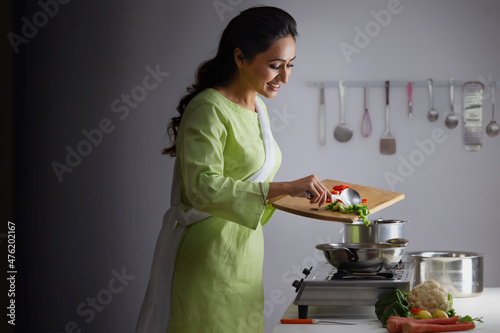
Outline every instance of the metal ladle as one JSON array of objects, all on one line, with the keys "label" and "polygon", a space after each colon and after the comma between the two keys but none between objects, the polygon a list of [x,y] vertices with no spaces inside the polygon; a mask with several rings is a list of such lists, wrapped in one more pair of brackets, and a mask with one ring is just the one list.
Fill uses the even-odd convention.
[{"label": "metal ladle", "polygon": [[431,107],[427,115],[428,120],[432,122],[436,121],[438,119],[439,115],[438,111],[434,109],[433,87],[433,80],[431,79],[429,79],[428,84],[430,97]]},{"label": "metal ladle", "polygon": [[494,80],[491,85],[492,103],[492,119],[488,125],[487,124],[486,131],[487,135],[491,137],[494,137],[498,135],[500,130],[499,127],[494,118],[494,111],[495,95],[495,91],[496,83]]},{"label": "metal ladle", "polygon": [[459,121],[458,116],[455,114],[454,109],[454,78],[450,79],[450,99],[451,109],[450,113],[446,116],[445,123],[446,127],[450,129],[454,129],[458,125]]},{"label": "metal ladle", "polygon": [[[338,195],[331,194],[331,201],[333,202],[338,199],[340,200],[347,206],[358,204],[360,204],[362,200],[360,194],[355,190],[351,188],[346,188]],[[305,195],[307,199],[311,199],[313,198],[312,194],[308,191],[305,191]]]},{"label": "metal ladle", "polygon": [[352,128],[348,126],[345,124],[344,113],[344,94],[345,96],[344,87],[344,80],[340,80],[339,82],[340,102],[340,109],[341,123],[335,128],[334,133],[334,137],[337,141],[342,142],[346,142],[350,140],[352,138],[353,132]]}]

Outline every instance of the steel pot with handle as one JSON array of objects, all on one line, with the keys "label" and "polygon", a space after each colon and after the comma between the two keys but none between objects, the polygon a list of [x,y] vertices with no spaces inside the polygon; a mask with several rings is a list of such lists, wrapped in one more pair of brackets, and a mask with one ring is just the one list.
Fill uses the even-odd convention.
[{"label": "steel pot with handle", "polygon": [[404,255],[406,242],[393,244],[385,243],[344,243],[322,244],[315,245],[317,249],[323,251],[325,257],[330,264],[339,270],[346,271],[352,273],[376,273],[382,270],[386,270],[391,269],[399,263]]},{"label": "steel pot with handle", "polygon": [[349,243],[377,243],[396,238],[404,238],[404,226],[408,221],[392,219],[384,220],[385,219],[371,220],[369,225],[365,227],[364,223],[358,221],[353,223],[345,223],[343,228],[340,233],[340,242]]},{"label": "steel pot with handle", "polygon": [[437,281],[442,285],[455,297],[467,297],[478,296],[483,290],[483,255],[479,253],[455,251],[429,251],[425,252],[412,252],[407,254],[411,262],[415,263],[415,268],[414,281],[416,285],[432,279]]}]

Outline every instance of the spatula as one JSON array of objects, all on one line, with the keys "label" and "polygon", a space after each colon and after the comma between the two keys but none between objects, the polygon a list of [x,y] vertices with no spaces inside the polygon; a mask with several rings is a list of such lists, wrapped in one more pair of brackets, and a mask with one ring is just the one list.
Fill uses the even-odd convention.
[{"label": "spatula", "polygon": [[396,142],[395,138],[391,135],[390,131],[389,118],[389,91],[390,85],[389,81],[385,81],[386,99],[386,106],[385,117],[386,125],[385,132],[381,138],[380,143],[380,153],[386,155],[390,155],[395,154],[396,150]]}]

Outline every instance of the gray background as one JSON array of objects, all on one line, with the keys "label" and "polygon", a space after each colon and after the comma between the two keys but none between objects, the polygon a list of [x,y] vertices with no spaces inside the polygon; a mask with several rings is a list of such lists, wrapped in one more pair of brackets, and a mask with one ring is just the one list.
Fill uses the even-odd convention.
[{"label": "gray background", "polygon": [[[133,332],[147,283],[152,255],[164,212],[168,207],[173,159],[159,154],[166,142],[165,130],[180,97],[191,82],[197,65],[214,54],[221,31],[235,14],[261,1],[155,1],[107,1],[95,2],[75,0],[63,5],[13,57],[17,64],[16,99],[23,111],[16,113],[17,222],[22,226],[16,237],[24,252],[22,273],[26,316],[22,319],[26,327],[41,332],[61,332],[66,325],[76,325],[84,332]],[[464,250],[485,253],[485,286],[500,287],[498,203],[500,195],[500,138],[483,137],[483,150],[477,153],[464,152],[460,127],[451,131],[444,126],[444,116],[449,110],[448,88],[435,88],[435,105],[441,114],[438,123],[429,123],[425,116],[430,104],[427,88],[414,88],[414,117],[408,120],[406,88],[391,89],[391,130],[398,143],[396,155],[382,156],[377,148],[384,129],[384,90],[376,87],[370,90],[370,109],[374,132],[364,139],[359,131],[363,109],[361,88],[348,88],[346,99],[346,121],[355,131],[353,139],[344,145],[334,141],[332,133],[339,120],[338,89],[326,88],[327,122],[327,143],[320,147],[317,138],[318,89],[305,86],[307,81],[424,80],[499,80],[500,3],[494,0],[392,1],[290,1],[266,1],[290,12],[297,20],[299,32],[295,65],[289,83],[282,87],[276,99],[266,101],[278,143],[283,151],[283,164],[275,180],[291,180],[315,173],[322,179],[336,179],[405,193],[405,200],[372,216],[410,220],[404,232],[411,242],[408,250]],[[264,269],[267,333],[272,329],[296,295],[290,283],[301,276],[298,272],[322,259],[314,247],[318,243],[337,240],[342,224],[308,219],[277,211],[265,229],[266,253]],[[82,132],[96,129],[107,118],[113,128],[60,182],[51,166],[55,161],[64,164],[68,146],[75,150],[86,138]],[[169,73],[157,87],[147,92],[125,118],[123,112],[114,113],[111,104],[125,94],[140,93],[148,66]],[[368,43],[347,59],[340,49],[341,43],[355,45],[356,30],[379,25]],[[23,15],[31,21],[41,7],[34,0],[13,14],[14,33],[21,34]],[[428,142],[436,129],[441,129],[446,138],[425,155],[414,141]],[[373,14],[386,9],[393,3],[398,11],[380,25]],[[401,175],[401,164],[414,156],[424,156],[413,169]],[[95,307],[94,316],[78,314],[77,308],[88,310],[93,297],[107,304]],[[491,93],[485,91],[484,126],[491,118]],[[120,290],[113,273],[125,271],[129,279]],[[392,185],[385,179],[388,172],[405,180]],[[455,108],[461,113],[461,88],[456,88]],[[5,37],[4,46],[11,48]]]}]

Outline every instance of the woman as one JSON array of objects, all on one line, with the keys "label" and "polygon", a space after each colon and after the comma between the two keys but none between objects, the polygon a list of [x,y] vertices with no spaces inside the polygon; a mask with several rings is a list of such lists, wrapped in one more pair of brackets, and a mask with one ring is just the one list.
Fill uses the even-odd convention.
[{"label": "woman", "polygon": [[[177,108],[180,115],[172,119],[168,129],[174,138],[173,145],[163,152],[175,156],[178,175],[174,175],[172,208],[167,212],[162,229],[172,229],[177,221],[174,238],[160,234],[156,249],[148,290],[139,321],[137,332],[164,332],[168,324],[168,333],[183,332],[264,332],[262,271],[263,257],[263,240],[262,227],[269,219],[273,211],[266,200],[281,195],[302,196],[306,190],[314,194],[311,202],[323,206],[329,190],[313,175],[291,182],[271,182],[281,162],[281,154],[272,136],[265,106],[257,94],[269,98],[275,97],[283,84],[287,83],[295,57],[296,22],[289,14],[275,7],[254,7],[242,12],[231,21],[222,34],[217,54],[214,58],[201,64],[197,72],[196,82],[190,87]],[[171,293],[171,308],[168,312],[169,295],[159,284],[165,279],[158,271],[166,272],[164,255],[168,251],[176,253]]]}]

